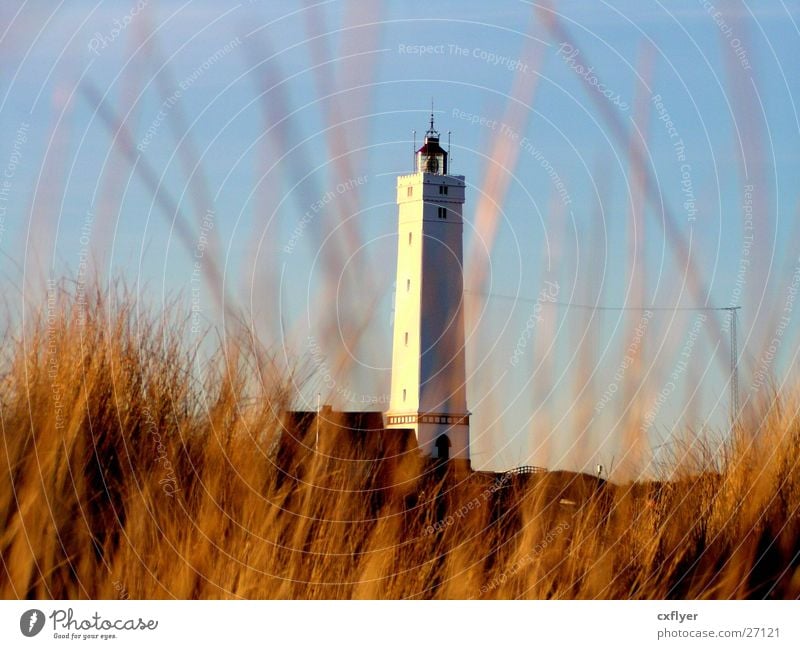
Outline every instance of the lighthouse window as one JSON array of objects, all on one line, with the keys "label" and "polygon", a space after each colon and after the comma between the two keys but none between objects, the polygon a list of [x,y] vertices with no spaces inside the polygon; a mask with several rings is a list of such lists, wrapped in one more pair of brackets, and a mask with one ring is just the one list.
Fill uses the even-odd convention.
[{"label": "lighthouse window", "polygon": [[407,347],[408,344],[408,332],[405,332],[404,337],[404,342]]},{"label": "lighthouse window", "polygon": [[407,392],[406,389],[403,389],[403,401],[406,401]]},{"label": "lighthouse window", "polygon": [[408,244],[411,245],[412,243],[412,234],[410,231],[408,234]]},{"label": "lighthouse window", "polygon": [[407,291],[410,291],[410,279],[407,279]]},{"label": "lighthouse window", "polygon": [[413,188],[414,187],[410,186],[407,189],[407,196],[410,197],[413,195]]},{"label": "lighthouse window", "polygon": [[440,185],[439,188],[439,194],[448,195],[448,186],[444,185]]},{"label": "lighthouse window", "polygon": [[446,208],[441,206],[437,208],[438,210],[437,214],[439,219],[446,219],[447,217],[446,212]]}]

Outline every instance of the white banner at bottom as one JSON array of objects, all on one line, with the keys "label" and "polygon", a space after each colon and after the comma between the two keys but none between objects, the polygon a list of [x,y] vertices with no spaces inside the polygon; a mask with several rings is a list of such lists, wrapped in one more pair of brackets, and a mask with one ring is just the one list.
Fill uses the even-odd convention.
[{"label": "white banner at bottom", "polygon": [[187,646],[188,641],[201,647],[272,646],[283,648],[341,646],[352,648],[408,649],[421,643],[430,646],[489,647],[508,644],[530,646],[553,642],[563,646],[624,648],[698,646],[800,647],[800,601],[525,601],[497,602],[459,601],[151,601],[103,601],[0,601],[0,644],[4,647],[163,647]]}]

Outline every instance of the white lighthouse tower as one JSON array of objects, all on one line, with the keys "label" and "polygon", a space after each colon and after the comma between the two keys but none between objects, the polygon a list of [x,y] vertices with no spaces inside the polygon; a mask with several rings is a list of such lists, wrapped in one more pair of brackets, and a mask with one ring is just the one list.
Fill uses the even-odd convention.
[{"label": "white lighthouse tower", "polygon": [[386,428],[414,430],[420,450],[429,457],[463,462],[469,467],[469,415],[466,402],[462,253],[462,209],[465,199],[465,178],[448,174],[448,153],[441,146],[431,113],[430,125],[421,148],[416,152],[414,173],[397,177],[397,202],[399,206],[398,249],[390,405],[386,417]]}]

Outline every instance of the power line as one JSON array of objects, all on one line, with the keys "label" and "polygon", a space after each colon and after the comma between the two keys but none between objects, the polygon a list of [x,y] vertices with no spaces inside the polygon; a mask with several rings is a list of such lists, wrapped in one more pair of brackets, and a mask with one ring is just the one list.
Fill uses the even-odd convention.
[{"label": "power line", "polygon": [[549,304],[571,308],[576,308],[601,311],[661,311],[671,312],[690,311],[694,312],[698,311],[720,311],[729,310],[731,307],[677,307],[655,306],[617,306],[591,305],[570,303],[558,302],[542,302],[542,304]]},{"label": "power line", "polygon": [[741,307],[706,307],[700,306],[690,307],[646,306],[617,306],[595,305],[542,300],[536,298],[532,298],[507,295],[495,293],[488,293],[466,290],[465,289],[464,293],[486,297],[504,299],[529,303],[534,303],[538,302],[544,306],[547,305],[601,311],[665,311],[669,312],[690,311],[729,311],[738,309]]}]

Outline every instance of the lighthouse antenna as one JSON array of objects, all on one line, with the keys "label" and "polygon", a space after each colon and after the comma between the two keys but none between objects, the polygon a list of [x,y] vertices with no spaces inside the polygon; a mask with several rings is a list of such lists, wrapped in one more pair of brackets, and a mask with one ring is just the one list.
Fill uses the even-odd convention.
[{"label": "lighthouse antenna", "polygon": [[447,173],[452,174],[452,165],[451,142],[451,131],[448,131],[448,144],[447,157],[448,161],[447,168],[448,166]]},{"label": "lighthouse antenna", "polygon": [[415,129],[412,131],[413,135],[413,139],[412,162],[412,167],[415,173],[417,171],[416,166],[416,131]]}]

